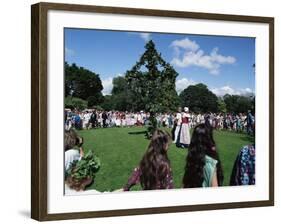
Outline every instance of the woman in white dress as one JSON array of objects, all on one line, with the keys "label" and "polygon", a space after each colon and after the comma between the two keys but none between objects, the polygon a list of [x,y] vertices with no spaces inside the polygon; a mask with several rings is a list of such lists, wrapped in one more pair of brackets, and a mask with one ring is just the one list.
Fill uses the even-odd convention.
[{"label": "woman in white dress", "polygon": [[177,143],[176,142],[177,147],[186,148],[189,146],[190,142],[190,131],[189,127],[190,119],[189,109],[188,107],[184,107],[184,112],[182,114],[182,120],[181,124],[180,131]]}]

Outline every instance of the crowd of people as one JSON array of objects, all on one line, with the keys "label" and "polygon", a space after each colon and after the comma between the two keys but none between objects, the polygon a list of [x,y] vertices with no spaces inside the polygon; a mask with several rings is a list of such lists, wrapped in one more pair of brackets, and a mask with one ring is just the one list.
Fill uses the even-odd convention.
[{"label": "crowd of people", "polygon": [[[213,128],[205,122],[195,127],[191,137],[186,158],[186,162],[182,179],[182,188],[213,187],[223,186],[224,178],[223,170],[213,135]],[[157,129],[153,135],[146,151],[139,163],[134,169],[127,182],[123,185],[122,191],[129,191],[135,184],[140,184],[143,190],[168,189],[174,189],[173,173],[168,155],[169,148],[172,141],[171,136],[167,131]],[[254,145],[245,145],[240,151],[234,163],[230,181],[228,179],[230,186],[241,185],[255,185],[255,149]],[[71,130],[65,132],[65,172],[75,160],[80,160],[83,156],[83,150],[81,147],[81,141],[76,133]],[[85,188],[85,181],[75,182],[78,189]],[[75,145],[79,146],[75,150]],[[99,193],[95,189],[94,193]],[[79,187],[80,182],[82,187]]]},{"label": "crowd of people", "polygon": [[[188,116],[187,119],[183,117],[183,124],[188,124],[188,127],[193,128],[198,124],[207,123],[215,129],[218,130],[230,130],[238,132],[246,132],[253,135],[255,127],[255,119],[250,110],[248,113],[241,113],[237,114],[231,113],[196,113],[183,111],[179,108],[178,113],[160,113],[156,114],[157,126],[162,127],[174,128],[182,124],[182,116]],[[150,114],[143,111],[136,112],[106,111],[87,109],[82,111],[66,109],[65,112],[65,129],[70,130],[71,128],[80,129],[103,128],[114,127],[121,127],[144,126],[149,123]]]},{"label": "crowd of people", "polygon": [[142,126],[147,123],[149,117],[149,113],[145,113],[142,111],[135,113],[130,112],[110,111],[102,111],[89,109],[84,111],[65,109],[65,129],[68,130],[74,127],[76,129],[83,129],[100,128],[117,127],[121,127]]},{"label": "crowd of people", "polygon": [[[189,152],[186,157],[186,162],[184,172],[182,179],[182,187],[185,188],[208,187],[214,187],[223,186],[224,178],[223,170],[213,135],[213,131],[212,127],[205,123],[203,123],[198,125],[194,128],[188,149]],[[170,165],[170,161],[168,157],[168,151],[171,140],[170,134],[158,128],[153,135],[147,150],[138,165],[133,171],[127,182],[122,189],[125,191],[129,191],[134,185],[139,184],[141,185],[143,190],[162,189],[170,189],[174,188],[173,175],[172,169]],[[230,180],[228,180],[231,186],[244,185],[255,185],[255,149],[254,145],[245,145],[240,151],[234,164]]]},{"label": "crowd of people", "polygon": [[[158,114],[157,117],[161,126],[173,127],[171,134],[164,130],[159,128],[153,133],[147,150],[138,164],[134,169],[127,182],[121,190],[128,191],[136,184],[140,184],[143,190],[164,189],[174,189],[173,174],[168,155],[169,148],[172,141],[179,147],[188,149],[182,182],[182,188],[207,187],[213,187],[222,186],[224,181],[224,176],[222,167],[213,133],[213,129],[227,129],[236,130],[240,128],[250,133],[254,133],[254,117],[249,110],[247,115],[243,114],[236,115],[230,114],[195,114],[190,112],[188,107],[184,107],[183,110],[179,108],[177,113],[173,114]],[[76,111],[67,111],[65,118],[66,125],[65,140],[65,171],[74,159],[79,160],[84,155],[81,146],[82,139],[72,133],[72,125],[76,128],[88,128],[122,126],[145,125],[149,117],[149,113],[139,112],[139,113],[95,111],[86,111],[82,112]],[[230,185],[251,185],[255,184],[255,146],[250,144],[242,147],[234,164],[230,180],[228,180]],[[76,151],[73,150],[74,145],[78,145]],[[192,136],[190,133],[191,126],[193,129]],[[244,123],[248,124],[243,128]]]}]

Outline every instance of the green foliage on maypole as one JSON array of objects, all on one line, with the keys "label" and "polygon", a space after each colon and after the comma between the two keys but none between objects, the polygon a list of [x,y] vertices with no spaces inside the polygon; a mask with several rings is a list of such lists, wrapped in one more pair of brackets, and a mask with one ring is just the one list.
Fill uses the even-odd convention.
[{"label": "green foliage on maypole", "polygon": [[132,97],[132,107],[134,111],[144,110],[150,113],[150,125],[148,128],[148,138],[153,133],[157,126],[156,117],[156,113],[163,112],[175,111],[178,105],[178,98],[175,86],[176,78],[178,74],[171,65],[163,60],[160,53],[157,52],[154,42],[151,39],[145,46],[145,51],[140,58],[132,68],[132,69],[126,72],[125,78],[128,84],[128,87]]}]

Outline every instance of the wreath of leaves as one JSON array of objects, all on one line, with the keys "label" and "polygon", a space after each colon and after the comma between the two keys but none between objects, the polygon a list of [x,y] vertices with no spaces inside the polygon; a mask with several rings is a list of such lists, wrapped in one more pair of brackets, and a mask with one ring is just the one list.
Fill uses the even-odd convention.
[{"label": "wreath of leaves", "polygon": [[99,170],[101,165],[100,159],[96,156],[94,155],[92,151],[89,151],[87,154],[78,161],[74,161],[69,168],[66,173],[66,176],[69,177],[69,176],[76,180],[82,180],[86,178],[90,178],[94,179],[95,175]]}]

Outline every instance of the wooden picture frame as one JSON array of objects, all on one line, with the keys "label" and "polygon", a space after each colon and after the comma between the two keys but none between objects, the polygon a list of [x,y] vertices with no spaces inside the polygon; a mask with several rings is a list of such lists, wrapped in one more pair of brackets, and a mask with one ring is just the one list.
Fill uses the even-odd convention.
[{"label": "wooden picture frame", "polygon": [[[31,66],[31,109],[32,113],[31,126],[32,142],[31,151],[32,160],[31,169],[31,218],[41,221],[65,219],[74,219],[115,216],[134,215],[163,213],[221,209],[269,206],[274,206],[274,18],[268,17],[247,16],[216,14],[194,12],[172,11],[130,8],[109,7],[97,6],[48,3],[39,3],[31,6],[31,37],[32,41],[31,48],[31,57],[32,61]],[[183,18],[209,20],[215,21],[244,22],[265,24],[269,24],[269,118],[269,147],[269,167],[268,200],[246,201],[241,202],[206,204],[194,205],[141,208],[122,209],[98,211],[78,212],[61,213],[49,214],[48,209],[48,133],[47,129],[49,120],[48,119],[48,90],[47,86],[48,80],[47,70],[48,54],[47,56],[48,42],[48,14],[49,10],[73,12],[78,12],[131,15],[136,16],[146,16],[172,18]]]}]

